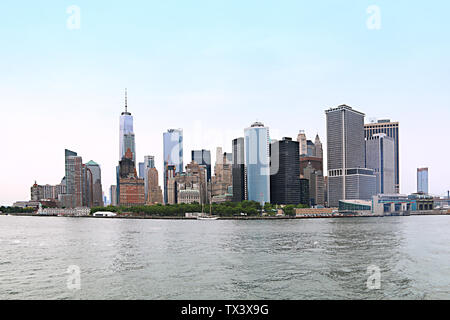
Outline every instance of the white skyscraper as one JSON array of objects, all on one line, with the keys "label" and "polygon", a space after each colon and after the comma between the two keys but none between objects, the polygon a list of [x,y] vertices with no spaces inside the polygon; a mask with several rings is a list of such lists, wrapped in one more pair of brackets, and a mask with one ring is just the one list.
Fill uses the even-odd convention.
[{"label": "white skyscraper", "polygon": [[133,119],[132,114],[128,112],[127,107],[127,91],[125,91],[125,111],[121,113],[120,120],[120,124],[119,147],[119,161],[124,156],[128,148],[130,149],[133,154],[133,161],[137,162],[136,160],[135,138],[133,130]]},{"label": "white skyscraper", "polygon": [[307,153],[307,140],[306,135],[304,130],[300,130],[298,135],[297,140],[299,143],[299,154],[302,155],[306,155]]}]

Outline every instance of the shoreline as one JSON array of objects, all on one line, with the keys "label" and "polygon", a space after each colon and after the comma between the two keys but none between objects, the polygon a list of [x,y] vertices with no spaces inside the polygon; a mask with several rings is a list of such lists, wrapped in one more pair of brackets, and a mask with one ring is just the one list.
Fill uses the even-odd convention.
[{"label": "shoreline", "polygon": [[[284,220],[319,219],[346,218],[371,218],[394,217],[423,216],[450,216],[450,212],[442,212],[435,211],[431,212],[415,212],[408,215],[338,215],[334,216],[330,215],[318,216],[295,216],[291,217],[287,216],[233,216],[229,217],[225,216],[217,216],[218,220]],[[0,216],[12,216],[35,217],[56,217],[83,218],[106,219],[141,219],[164,220],[199,220],[195,217],[173,216],[144,216],[128,215],[106,216],[95,216],[89,215],[85,216],[55,215],[29,214],[25,213],[1,213]]]}]

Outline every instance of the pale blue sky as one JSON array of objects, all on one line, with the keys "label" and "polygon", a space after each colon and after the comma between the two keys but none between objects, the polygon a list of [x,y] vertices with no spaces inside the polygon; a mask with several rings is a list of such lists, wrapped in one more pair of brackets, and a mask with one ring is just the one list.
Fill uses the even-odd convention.
[{"label": "pale blue sky", "polygon": [[[325,109],[344,103],[366,113],[367,118],[389,118],[401,122],[401,192],[414,192],[416,188],[416,167],[430,166],[430,192],[443,195],[450,187],[448,127],[450,116],[450,23],[448,19],[450,5],[449,1],[365,1],[361,0],[323,1],[74,1],[17,1],[0,3],[0,91],[2,111],[0,173],[0,203],[9,205],[15,201],[29,199],[29,189],[35,179],[41,184],[57,184],[64,175],[64,147],[77,151],[86,162],[92,159],[101,164],[104,192],[113,184],[118,155],[119,116],[123,106],[124,87],[129,89],[129,109],[135,118],[135,130],[139,162],[148,154],[155,155],[160,176],[162,167],[162,133],[169,128],[184,128],[186,165],[192,148],[211,148],[214,161],[215,147],[220,146],[231,152],[231,139],[243,135],[243,129],[257,119],[270,127],[272,138],[295,137],[302,128],[312,140],[317,132],[325,143]],[[365,9],[375,4],[381,9],[381,30],[369,30],[365,24],[369,16]],[[81,10],[80,30],[71,30],[66,27],[69,5],[77,5]]]}]

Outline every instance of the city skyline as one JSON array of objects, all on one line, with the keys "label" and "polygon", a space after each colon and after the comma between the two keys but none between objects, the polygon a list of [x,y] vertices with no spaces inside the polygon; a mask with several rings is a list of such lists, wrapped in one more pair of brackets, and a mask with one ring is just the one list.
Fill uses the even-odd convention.
[{"label": "city skyline", "polygon": [[[0,159],[1,201],[4,206],[29,197],[29,188],[36,179],[41,184],[58,184],[64,175],[63,149],[75,150],[87,160],[93,159],[101,166],[103,191],[108,194],[109,186],[115,184],[119,129],[118,116],[123,110],[123,90],[128,87],[128,108],[133,115],[138,155],[137,162],[143,162],[143,155],[154,155],[162,187],[162,133],[169,128],[183,128],[185,156],[192,150],[215,150],[218,145],[231,152],[231,140],[243,136],[243,129],[256,120],[270,127],[271,138],[294,137],[303,129],[311,141],[318,132],[326,149],[326,138],[324,110],[344,103],[365,113],[367,123],[373,118],[400,121],[400,192],[406,195],[416,191],[416,170],[420,167],[430,167],[429,185],[431,194],[446,195],[450,174],[447,163],[446,128],[450,113],[450,93],[447,89],[450,45],[442,40],[447,33],[439,22],[443,21],[450,5],[446,1],[424,11],[422,5],[400,2],[379,1],[382,17],[380,30],[367,29],[369,2],[299,3],[258,3],[259,15],[253,15],[255,3],[206,3],[201,10],[193,10],[186,4],[143,3],[140,9],[122,4],[108,5],[109,10],[101,15],[97,14],[106,3],[80,1],[81,27],[77,30],[68,30],[66,7],[32,3],[26,5],[10,4],[0,12],[4,26],[0,33],[10,49],[0,53],[3,62],[0,89],[8,120],[0,128],[0,134],[6,138],[1,147],[14,156],[14,161]],[[426,145],[428,150],[439,150],[439,157],[422,151]],[[124,14],[128,21],[139,21],[138,25],[120,20]],[[126,45],[121,44],[120,38],[126,38]],[[214,151],[210,162],[215,163]]]},{"label": "city skyline", "polygon": [[[104,194],[109,194],[109,190],[112,184],[113,186],[114,184],[115,183],[109,184],[104,184],[102,179],[102,181]],[[271,141],[276,140],[280,140],[283,138],[273,137],[270,133],[269,136]],[[414,181],[415,185],[414,184],[413,189],[410,193],[416,192],[417,186],[417,181]],[[448,191],[446,191],[441,194],[434,194],[437,195],[444,196],[446,195]],[[164,178],[160,177],[160,185],[163,186],[163,179]],[[158,170],[159,171],[158,167],[157,160],[152,160],[155,161],[155,166]],[[324,160],[324,164],[325,172],[327,172],[326,166],[326,160]],[[327,152],[324,152],[324,159],[327,159]],[[211,158],[212,163],[215,163],[216,159],[215,158]],[[312,137],[313,135],[306,134],[307,139],[308,138]],[[325,146],[326,144],[326,136],[325,136],[321,139],[325,140]],[[19,199],[23,199],[21,198],[15,198],[13,202],[17,201]],[[50,182],[44,181],[45,184],[51,184]],[[29,194],[29,186],[27,186],[28,192],[27,194]],[[175,130],[181,130],[185,131],[181,128],[177,129]],[[316,137],[317,140],[317,135],[321,136],[317,132]],[[231,144],[234,139],[233,138],[230,142],[230,144]],[[151,151],[151,152],[156,154],[159,152],[155,152]],[[408,192],[406,192],[401,192],[401,194],[404,194]],[[172,131],[175,129],[166,129]],[[230,147],[228,151],[229,151],[233,148]],[[163,172],[162,165],[161,167],[161,171]],[[100,162],[99,166],[102,167],[101,163]],[[108,200],[112,200],[108,196]],[[301,131],[305,131],[302,129],[298,130]],[[210,151],[208,150],[202,149],[205,151]],[[196,150],[189,150],[191,152]],[[26,200],[27,197],[22,198]],[[183,149],[185,149],[184,145],[183,144]],[[138,170],[138,167],[136,167],[136,170]],[[419,168],[415,168],[416,171]],[[244,131],[246,129],[243,129],[243,133]],[[183,139],[185,138],[183,134]],[[153,157],[155,156],[150,156],[151,157],[155,158]],[[372,121],[375,119],[371,119]],[[120,147],[119,145],[119,149],[120,151]],[[184,168],[183,166],[183,170],[184,172]],[[366,124],[368,124],[367,121]],[[139,159],[136,160],[139,161]],[[326,111],[328,110],[323,110]],[[58,183],[53,183],[56,184]]]}]

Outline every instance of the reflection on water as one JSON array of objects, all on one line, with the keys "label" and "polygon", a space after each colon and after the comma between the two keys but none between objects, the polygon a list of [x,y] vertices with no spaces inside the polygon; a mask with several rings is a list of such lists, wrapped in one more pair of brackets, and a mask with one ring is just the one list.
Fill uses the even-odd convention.
[{"label": "reflection on water", "polygon": [[[441,299],[450,299],[450,218],[445,216],[423,217],[401,217],[260,221],[236,221],[136,220],[0,216],[0,299]],[[68,265],[78,265],[81,270],[81,290],[75,291],[67,289]],[[381,273],[381,289],[369,290],[366,285],[368,276],[367,269],[371,265],[379,266]]]}]

